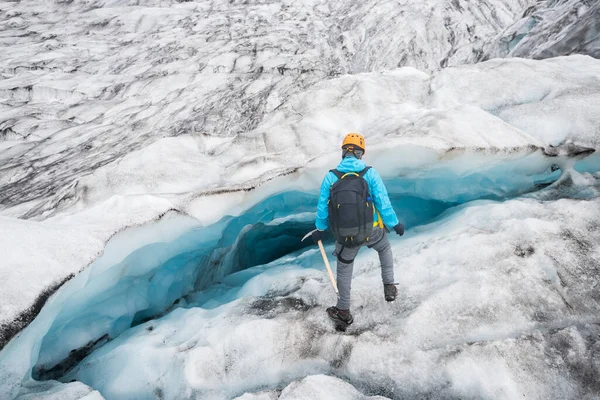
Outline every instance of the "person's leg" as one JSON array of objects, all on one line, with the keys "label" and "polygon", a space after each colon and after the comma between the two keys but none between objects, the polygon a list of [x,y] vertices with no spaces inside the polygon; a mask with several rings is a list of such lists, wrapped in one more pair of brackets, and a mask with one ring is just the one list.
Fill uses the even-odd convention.
[{"label": "person's leg", "polygon": [[339,244],[336,244],[337,266],[337,283],[339,294],[339,298],[336,307],[341,310],[350,310],[350,298],[351,284],[353,269],[354,259],[359,251],[360,247],[348,248],[350,247],[344,247]]},{"label": "person's leg", "polygon": [[384,284],[394,284],[394,273],[393,256],[390,243],[387,236],[383,230],[378,228],[381,232],[380,233],[381,236],[372,247],[374,249],[377,251],[379,256],[381,267],[382,280]]}]

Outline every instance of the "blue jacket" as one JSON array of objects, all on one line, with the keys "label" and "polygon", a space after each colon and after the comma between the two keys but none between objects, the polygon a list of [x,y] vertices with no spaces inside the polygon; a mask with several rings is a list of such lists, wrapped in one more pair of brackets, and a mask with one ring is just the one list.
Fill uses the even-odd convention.
[{"label": "blue jacket", "polygon": [[[381,178],[377,172],[371,167],[363,177],[368,183],[370,195],[373,199],[375,207],[381,216],[383,222],[387,227],[392,228],[397,225],[399,221],[392,207],[387,191]],[[332,172],[328,172],[324,178],[320,190],[320,195],[318,205],[316,223],[316,228],[320,230],[326,230],[328,227],[328,203],[331,185],[339,179]],[[347,156],[339,164],[336,169],[341,172],[359,172],[366,168],[366,164],[362,161],[352,156]],[[378,221],[377,213],[375,213],[375,221]]]}]

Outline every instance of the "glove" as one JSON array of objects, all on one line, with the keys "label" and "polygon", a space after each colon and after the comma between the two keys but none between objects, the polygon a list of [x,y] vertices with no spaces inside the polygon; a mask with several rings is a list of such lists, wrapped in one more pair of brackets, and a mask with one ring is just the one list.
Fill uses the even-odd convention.
[{"label": "glove", "polygon": [[401,223],[399,223],[393,228],[396,233],[400,236],[402,236],[404,233],[404,225]]},{"label": "glove", "polygon": [[323,231],[321,231],[317,229],[318,230],[314,230],[311,235],[312,239],[316,245],[321,239],[322,241],[322,235]]}]

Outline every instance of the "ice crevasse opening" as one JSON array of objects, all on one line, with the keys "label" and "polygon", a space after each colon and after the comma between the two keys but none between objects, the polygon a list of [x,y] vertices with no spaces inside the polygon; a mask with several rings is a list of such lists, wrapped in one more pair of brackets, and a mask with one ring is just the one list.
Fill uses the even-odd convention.
[{"label": "ice crevasse opening", "polygon": [[[196,307],[217,312],[223,305],[248,297],[267,299],[281,294],[270,291],[270,280],[252,280],[273,270],[293,267],[308,272],[320,271],[324,286],[328,284],[319,255],[309,241],[299,241],[314,225],[318,189],[314,184],[292,188],[266,195],[235,215],[226,215],[213,224],[201,225],[189,217],[172,212],[155,222],[119,233],[108,242],[102,256],[53,295],[34,322],[8,344],[0,354],[0,378],[11,383],[8,395],[15,395],[23,382],[55,380],[66,382],[77,379],[100,391],[106,398],[119,398],[111,395],[110,384],[86,373],[78,375],[72,372],[83,359],[132,328],[165,315],[176,309]],[[425,167],[397,169],[379,168],[388,189],[392,203],[400,219],[408,228],[407,237],[413,228],[443,218],[451,218],[456,207],[475,201],[501,201],[550,189],[559,185],[567,169],[574,174],[596,173],[600,169],[598,155],[583,155],[550,157],[540,149],[531,149],[526,152],[511,154],[451,154]],[[326,248],[331,254],[332,244],[329,238]],[[306,304],[295,304],[301,310]]]}]

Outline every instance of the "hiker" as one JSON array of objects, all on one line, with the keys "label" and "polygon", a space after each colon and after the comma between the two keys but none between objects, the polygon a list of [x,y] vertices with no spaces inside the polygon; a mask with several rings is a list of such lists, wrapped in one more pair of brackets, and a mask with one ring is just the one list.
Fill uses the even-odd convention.
[{"label": "hiker", "polygon": [[362,245],[377,250],[380,259],[385,301],[394,301],[398,292],[394,282],[393,257],[390,243],[386,235],[386,226],[391,228],[401,237],[404,233],[404,225],[400,223],[393,209],[386,189],[379,174],[361,160],[366,150],[364,137],[356,133],[348,133],[342,143],[342,159],[337,168],[326,173],[321,186],[316,221],[316,229],[311,235],[316,244],[322,238],[323,232],[330,228],[336,240],[335,254],[337,258],[337,283],[339,294],[337,305],[328,308],[327,313],[334,322],[349,325],[354,321],[350,311],[350,294],[354,260]]}]

